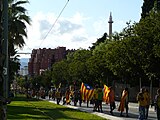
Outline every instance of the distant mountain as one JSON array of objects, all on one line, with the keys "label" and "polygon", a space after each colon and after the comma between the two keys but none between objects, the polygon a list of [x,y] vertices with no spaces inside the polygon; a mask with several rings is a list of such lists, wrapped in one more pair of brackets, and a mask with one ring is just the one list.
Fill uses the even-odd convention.
[{"label": "distant mountain", "polygon": [[28,66],[29,58],[21,58],[20,60],[20,64],[21,64],[20,68],[24,68],[24,66]]}]

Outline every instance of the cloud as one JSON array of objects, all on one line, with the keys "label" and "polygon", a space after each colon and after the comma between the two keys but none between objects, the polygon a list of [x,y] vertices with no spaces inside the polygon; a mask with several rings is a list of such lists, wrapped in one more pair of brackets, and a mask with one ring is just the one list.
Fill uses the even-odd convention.
[{"label": "cloud", "polygon": [[[49,46],[54,45],[52,46],[66,45],[68,45],[65,47],[71,46],[66,44],[65,43],[66,42],[70,42],[75,41],[76,36],[80,36],[78,40],[79,42],[80,38],[86,38],[82,36],[87,36],[86,29],[85,31],[84,24],[86,18],[79,13],[77,13],[71,17],[69,18],[65,18],[63,17],[58,19],[58,20],[55,24],[56,16],[55,17],[54,13],[49,13],[47,14],[40,12],[33,17],[32,18],[32,24],[31,26],[27,26],[28,35],[28,39],[25,40],[27,46],[24,47],[24,50],[27,50],[29,46],[31,49],[36,48]],[[80,45],[83,47],[83,44]],[[64,45],[63,44],[64,42]]]},{"label": "cloud", "polygon": [[60,24],[59,31],[60,34],[69,33],[74,32],[72,31],[77,30],[81,28],[82,26],[79,24],[71,23],[73,22],[66,20],[62,20],[64,21],[60,21],[59,24]]},{"label": "cloud", "polygon": [[39,38],[43,39],[43,38],[48,32],[51,28],[52,25],[48,22],[50,21],[44,20],[40,20],[39,23],[40,28],[39,26],[39,32],[41,33],[41,37]]},{"label": "cloud", "polygon": [[[31,26],[27,26],[28,33],[28,39],[25,40],[26,44],[27,45],[23,48],[24,49],[19,51],[24,52],[29,52],[31,53],[33,49],[46,48],[56,48],[59,46],[63,46],[67,48],[68,49],[77,49],[82,48],[87,49],[95,42],[97,37],[100,37],[98,36],[90,35],[89,31],[87,31],[88,27],[87,29],[86,21],[90,20],[90,18],[88,17],[86,17],[78,12],[73,15],[74,16],[68,17],[60,17],[56,23],[56,17],[54,13],[44,13],[40,12],[33,16],[32,19],[32,24]],[[102,32],[100,32],[107,28],[103,28],[104,26],[104,21],[101,21],[101,20],[94,23],[94,28],[90,28],[94,31],[98,30],[101,35],[104,33]]]}]

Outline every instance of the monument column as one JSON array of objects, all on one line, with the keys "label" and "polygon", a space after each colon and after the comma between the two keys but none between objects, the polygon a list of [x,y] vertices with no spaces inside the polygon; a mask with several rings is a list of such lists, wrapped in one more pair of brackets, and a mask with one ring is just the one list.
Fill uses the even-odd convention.
[{"label": "monument column", "polygon": [[109,37],[113,36],[112,35],[112,25],[113,21],[112,20],[112,15],[110,11],[110,15],[108,23],[109,23]]}]

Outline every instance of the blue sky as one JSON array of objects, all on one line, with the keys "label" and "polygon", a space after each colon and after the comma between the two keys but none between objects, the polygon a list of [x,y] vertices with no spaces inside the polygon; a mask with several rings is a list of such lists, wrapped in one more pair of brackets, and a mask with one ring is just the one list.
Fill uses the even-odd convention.
[{"label": "blue sky", "polygon": [[[32,20],[31,24],[33,25],[27,27],[27,32],[29,38],[25,39],[26,45],[22,50],[19,50],[19,52],[30,52],[31,54],[32,49],[44,48],[56,48],[59,46],[63,46],[69,49],[75,49],[84,48],[86,49],[106,32],[108,33],[108,23],[110,12],[112,13],[112,17],[114,22],[113,25],[113,31],[120,32],[126,26],[126,22],[130,21],[134,22],[138,22],[140,18],[141,14],[141,7],[143,3],[143,0],[121,0],[123,1],[117,0],[68,0],[54,0],[28,0],[31,2],[24,7],[28,10],[28,14]],[[56,23],[55,22],[62,9],[67,3],[67,5]],[[31,57],[26,55],[21,55],[21,57]],[[47,34],[53,25],[51,32],[47,35]],[[53,26],[54,22],[56,24]]]}]

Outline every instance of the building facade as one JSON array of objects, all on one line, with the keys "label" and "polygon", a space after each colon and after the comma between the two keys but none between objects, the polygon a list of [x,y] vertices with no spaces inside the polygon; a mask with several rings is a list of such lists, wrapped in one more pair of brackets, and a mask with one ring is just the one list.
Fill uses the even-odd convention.
[{"label": "building facade", "polygon": [[51,68],[54,63],[57,62],[61,61],[62,60],[66,57],[67,51],[66,52],[66,47],[58,47],[55,49],[50,49],[52,48],[46,49],[47,48],[40,49],[42,48],[37,49],[33,49],[31,54],[31,58],[29,59],[28,66],[28,73],[30,76],[39,75],[44,71]]}]

